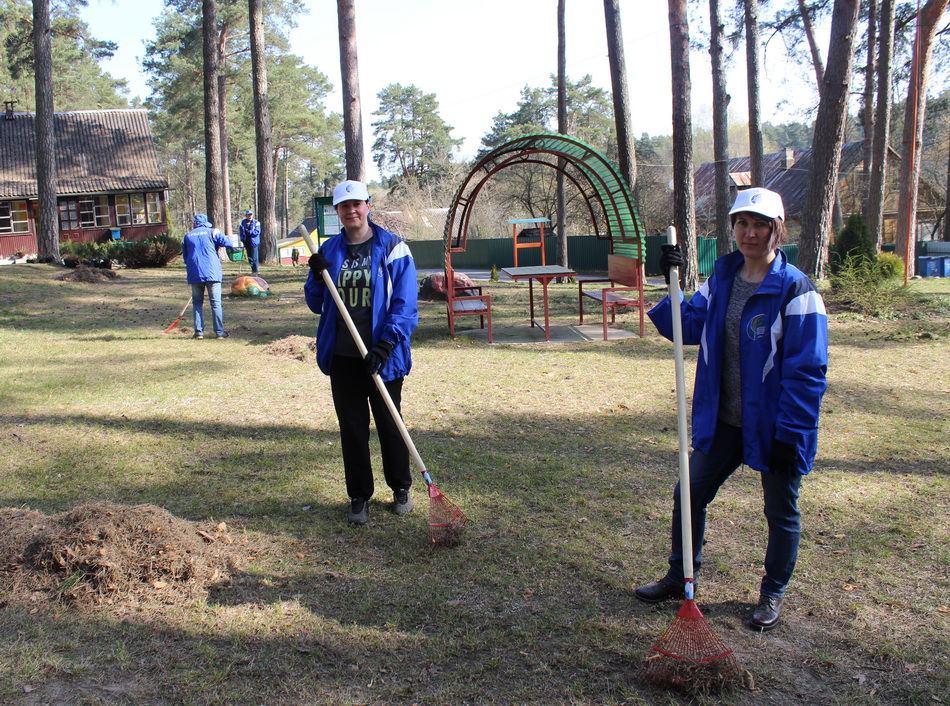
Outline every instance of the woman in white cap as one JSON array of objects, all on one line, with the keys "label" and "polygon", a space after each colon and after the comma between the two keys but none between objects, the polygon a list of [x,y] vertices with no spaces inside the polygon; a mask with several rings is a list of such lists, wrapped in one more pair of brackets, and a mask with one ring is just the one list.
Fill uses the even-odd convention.
[{"label": "woman in white cap", "polygon": [[[730,475],[742,464],[760,473],[769,533],[759,600],[748,622],[754,630],[770,630],[778,624],[786,589],[796,564],[800,535],[800,515],[797,504],[802,477],[810,471],[815,456],[820,403],[826,387],[827,351],[827,319],[822,299],[810,280],[788,261],[780,246],[785,235],[784,208],[780,195],[763,187],[740,191],[729,214],[737,250],[716,260],[714,272],[689,301],[680,299],[684,344],[700,345],[692,406],[692,452],[690,458],[693,564],[697,575],[701,567],[707,507]],[[650,603],[684,596],[679,490],[678,483],[674,491],[671,552],[668,571],[662,579],[634,590],[638,598]],[[659,332],[672,341],[672,302],[668,296],[648,313]],[[670,269],[685,264],[678,247],[666,245],[659,261],[668,282]]]},{"label": "woman in white cap", "polygon": [[[372,373],[379,373],[396,407],[400,407],[402,384],[411,367],[410,337],[418,322],[416,268],[406,242],[371,221],[369,196],[365,183],[345,180],[333,190],[333,203],[343,228],[341,233],[327,240],[308,260],[311,270],[305,285],[306,301],[311,310],[321,316],[317,331],[317,361],[321,371],[330,377],[332,395],[339,424],[346,486],[350,500],[349,523],[366,524],[374,485],[369,444],[369,412],[371,408],[380,441],[384,477],[393,494],[392,512],[406,514],[414,508],[409,492],[412,480],[408,449],[372,378]],[[363,359],[323,282],[322,270],[327,270],[369,353]]]}]

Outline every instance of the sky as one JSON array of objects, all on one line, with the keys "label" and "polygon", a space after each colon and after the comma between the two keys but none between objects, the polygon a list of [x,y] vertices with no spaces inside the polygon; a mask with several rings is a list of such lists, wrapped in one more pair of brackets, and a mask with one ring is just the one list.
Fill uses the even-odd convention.
[{"label": "sky", "polygon": [[[452,137],[464,139],[458,156],[471,159],[499,112],[514,112],[524,86],[546,87],[557,70],[556,0],[355,0],[360,91],[366,150],[372,145],[372,113],[378,106],[377,94],[388,84],[415,85],[424,92],[436,94],[442,119],[453,128]],[[667,5],[659,0],[619,0],[633,132],[633,136],[672,134],[672,106]],[[163,11],[163,0],[91,0],[82,15],[96,38],[114,41],[120,46],[113,59],[102,65],[111,75],[127,79],[132,96],[147,97],[148,89],[140,69],[146,41],[154,38],[153,20]],[[594,85],[611,90],[602,0],[566,0],[566,57],[568,78],[575,81],[590,73]],[[342,112],[337,12],[335,0],[304,0],[310,12],[300,17],[298,27],[290,32],[292,51],[327,75],[335,89],[325,102],[329,111]],[[763,120],[775,123],[806,119],[806,111],[815,109],[817,98],[800,68],[784,62],[783,49],[776,40],[765,49],[761,104]],[[707,51],[692,53],[691,70],[694,126],[711,127],[711,86]],[[741,48],[729,73],[730,113],[740,117],[747,111],[744,52]],[[375,166],[367,153],[367,169],[375,176]]]}]

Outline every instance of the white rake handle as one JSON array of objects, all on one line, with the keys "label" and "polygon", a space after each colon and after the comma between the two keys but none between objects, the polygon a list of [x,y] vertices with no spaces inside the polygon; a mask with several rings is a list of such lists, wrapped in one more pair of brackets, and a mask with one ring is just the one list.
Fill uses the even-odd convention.
[{"label": "white rake handle", "polygon": [[[686,598],[693,598],[693,557],[688,442],[688,433],[684,365],[683,341],[679,281],[679,267],[672,267],[669,273],[669,294],[671,301],[672,323],[674,343],[675,372],[677,403],[677,421],[679,452],[679,473],[683,570],[686,581]],[[669,245],[676,245],[676,229],[671,225],[667,231]]]}]

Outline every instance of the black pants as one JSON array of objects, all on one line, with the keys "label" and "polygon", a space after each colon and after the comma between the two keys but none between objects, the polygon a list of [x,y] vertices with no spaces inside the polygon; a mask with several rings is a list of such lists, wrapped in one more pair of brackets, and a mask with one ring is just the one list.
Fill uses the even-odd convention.
[{"label": "black pants", "polygon": [[[407,447],[372,377],[365,372],[363,360],[359,358],[336,356],[333,361],[330,377],[332,396],[339,425],[347,493],[350,498],[369,498],[375,493],[369,445],[370,433],[369,411],[371,407],[380,442],[384,477],[391,490],[408,489],[412,481]],[[403,377],[384,383],[396,407],[400,409]]]}]

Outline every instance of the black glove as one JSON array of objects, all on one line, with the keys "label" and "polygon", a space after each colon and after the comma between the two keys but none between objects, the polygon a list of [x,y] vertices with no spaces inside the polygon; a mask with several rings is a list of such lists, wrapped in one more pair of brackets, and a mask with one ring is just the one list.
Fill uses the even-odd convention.
[{"label": "black glove", "polygon": [[669,285],[670,281],[670,269],[673,267],[681,267],[685,265],[679,245],[662,244],[659,262],[666,284]]},{"label": "black glove", "polygon": [[796,446],[776,439],[773,439],[768,465],[770,471],[779,474],[790,475],[797,472],[797,465],[798,455]]},{"label": "black glove", "polygon": [[379,373],[383,368],[388,360],[394,348],[394,344],[387,340],[381,340],[368,350],[364,360],[366,372],[371,375]]},{"label": "black glove", "polygon": [[308,263],[316,279],[322,279],[322,272],[332,264],[327,261],[324,256],[322,250],[319,250],[310,256]]}]

